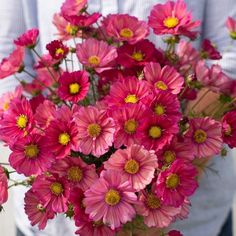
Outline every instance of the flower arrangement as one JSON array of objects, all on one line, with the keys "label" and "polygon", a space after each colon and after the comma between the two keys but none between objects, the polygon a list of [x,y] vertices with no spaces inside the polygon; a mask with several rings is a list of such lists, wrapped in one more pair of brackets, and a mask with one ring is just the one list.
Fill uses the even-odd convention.
[{"label": "flower arrangement", "polygon": [[[219,154],[226,155],[224,144],[231,148],[236,147],[236,86],[235,82],[226,75],[218,64],[207,65],[206,61],[220,60],[222,56],[210,39],[204,39],[201,50],[196,50],[192,45],[198,34],[199,21],[194,21],[184,2],[180,0],[154,5],[147,23],[127,14],[113,14],[103,17],[98,13],[88,14],[87,9],[87,1],[66,0],[61,7],[61,12],[54,15],[53,23],[58,31],[57,39],[45,45],[49,54],[40,55],[37,50],[39,29],[30,29],[14,41],[16,48],[9,57],[2,60],[0,67],[0,79],[14,79],[5,77],[12,75],[21,83],[13,92],[4,93],[0,99],[0,137],[10,149],[9,164],[17,173],[25,175],[25,180],[21,181],[13,180],[7,163],[0,163],[0,206],[7,201],[9,188],[19,185],[24,185],[29,188],[25,195],[25,211],[32,225],[37,225],[41,231],[46,227],[48,220],[52,220],[57,214],[63,214],[75,221],[78,235],[127,235],[132,232],[141,235],[158,235],[181,236],[181,232],[167,229],[176,220],[187,218],[190,206],[189,198],[198,187],[198,181],[202,172],[197,162]],[[34,68],[34,74],[30,73],[24,65],[24,52],[29,49],[39,58]],[[156,35],[164,35],[165,49],[159,49],[147,38],[152,29]],[[202,100],[209,94],[214,92],[218,98],[203,109],[199,108]],[[227,23],[230,38],[236,39],[236,21],[229,17]],[[19,79],[17,73],[25,73],[32,78],[31,82]]]}]

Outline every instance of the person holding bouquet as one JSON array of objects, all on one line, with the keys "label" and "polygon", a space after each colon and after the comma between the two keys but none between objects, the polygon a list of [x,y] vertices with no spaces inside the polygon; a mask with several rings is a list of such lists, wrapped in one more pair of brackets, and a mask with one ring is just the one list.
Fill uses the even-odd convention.
[{"label": "person holding bouquet", "polygon": [[[235,83],[228,78],[236,79],[236,50],[234,46],[227,48],[236,39],[236,6],[233,0],[170,1],[160,0],[139,0],[79,1],[73,0],[44,2],[44,0],[1,0],[0,13],[1,22],[0,41],[0,58],[7,57],[15,43],[16,49],[0,66],[0,94],[12,91],[12,98],[2,103],[0,131],[1,139],[8,144],[12,152],[9,159],[11,166],[19,173],[28,177],[27,182],[23,180],[20,184],[33,186],[23,197],[21,185],[14,190],[16,209],[17,236],[50,235],[73,235],[79,226],[78,234],[85,235],[89,232],[93,235],[115,235],[125,224],[128,231],[117,233],[127,235],[130,229],[128,223],[137,214],[143,216],[144,224],[149,227],[164,228],[168,227],[180,230],[184,235],[227,236],[232,235],[232,215],[231,211],[236,187],[234,181],[236,175],[233,158],[233,151],[222,147],[223,141],[231,147],[235,147],[232,137],[234,132],[234,113],[226,113],[223,119],[224,140],[222,141],[221,126],[219,121],[234,103]],[[35,100],[30,103],[26,99],[21,102],[22,92],[19,83]],[[116,217],[106,217],[112,207],[118,205],[124,214],[119,214],[119,209],[114,213]],[[8,125],[15,121],[14,113],[7,113],[12,100],[16,101],[10,110],[15,112],[17,125],[13,128]],[[61,215],[55,219],[57,213],[64,213],[68,216],[79,216],[75,223]],[[75,72],[76,65],[72,63],[76,56],[84,68]],[[4,169],[0,169],[0,179],[7,187]],[[174,231],[164,231],[159,235],[182,235]],[[38,219],[33,218],[34,211],[31,206],[37,203]],[[158,211],[157,216],[162,220],[150,220],[154,210]],[[23,156],[27,156],[28,163],[20,166]],[[132,182],[132,187],[124,185],[123,178]],[[104,196],[103,206],[95,197]],[[31,227],[28,217],[33,225],[39,223],[40,232],[36,227]],[[56,163],[53,164],[48,157],[53,154]],[[137,227],[140,222],[138,216],[133,223]],[[32,165],[32,161],[36,156],[39,164]],[[18,141],[13,144],[11,139],[14,134]],[[101,227],[103,231],[88,231]],[[188,219],[171,224],[176,220],[186,218]],[[185,115],[180,113],[180,106],[184,111]],[[39,130],[34,133],[33,131],[37,125]],[[96,76],[101,78],[97,85]],[[23,212],[24,203],[27,216]],[[105,17],[100,23],[101,14]],[[142,124],[139,129],[136,121]],[[32,138],[26,138],[33,132]],[[225,25],[230,29],[230,36]],[[65,159],[69,156],[75,159]],[[149,162],[144,161],[148,157]],[[6,200],[6,194],[2,201]],[[63,61],[64,67],[60,66]]]}]

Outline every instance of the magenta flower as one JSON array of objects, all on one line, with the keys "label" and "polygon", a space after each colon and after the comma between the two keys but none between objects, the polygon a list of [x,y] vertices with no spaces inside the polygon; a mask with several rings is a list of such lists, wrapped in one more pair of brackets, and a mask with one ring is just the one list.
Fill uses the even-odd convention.
[{"label": "magenta flower", "polygon": [[49,53],[53,59],[57,60],[61,60],[65,58],[69,52],[69,48],[62,43],[62,41],[58,40],[54,40],[52,41],[46,45],[46,49],[50,52]]},{"label": "magenta flower", "polygon": [[10,54],[8,58],[4,58],[1,63],[0,66],[0,79],[3,79],[20,71],[23,65],[24,55],[24,47],[18,46],[17,46],[15,50]]},{"label": "magenta flower", "polygon": [[149,83],[153,85],[155,90],[160,91],[169,91],[174,94],[178,94],[181,90],[183,86],[184,82],[184,78],[176,71],[174,67],[171,67],[167,65],[162,68],[161,67],[159,63],[155,63],[151,62],[152,63],[147,63],[145,67],[144,68],[144,73],[145,77]]},{"label": "magenta flower", "polygon": [[220,153],[223,144],[222,137],[222,128],[221,123],[214,120],[208,117],[204,117],[206,118],[194,118],[189,121],[189,125],[190,125],[189,129],[185,136],[187,140],[191,141],[192,150],[196,157],[200,158],[212,156]]},{"label": "magenta flower", "polygon": [[222,69],[220,65],[212,65],[210,69],[205,65],[204,61],[199,61],[196,67],[196,76],[198,81],[203,85],[210,88],[212,91],[217,92],[222,91],[220,92],[228,91],[230,86],[230,83],[231,81],[227,75],[222,72]]},{"label": "magenta flower", "polygon": [[166,146],[161,150],[157,153],[158,160],[164,165],[167,166],[172,164],[176,159],[180,159],[188,161],[192,161],[195,157],[193,152],[192,149],[191,143],[190,141],[183,138],[174,137],[171,142],[170,145]]},{"label": "magenta flower", "polygon": [[59,160],[54,163],[50,169],[50,173],[54,173],[59,175],[57,176],[64,177],[70,182],[72,186],[76,186],[80,188],[84,191],[88,189],[98,178],[95,167],[95,165],[88,165],[81,160],[80,157],[75,158],[71,157],[66,157],[65,159]]},{"label": "magenta flower", "polygon": [[216,47],[210,40],[206,39],[204,41],[203,39],[202,46],[201,57],[205,59],[207,59],[218,60],[222,58],[222,57],[219,51],[218,51]]},{"label": "magenta flower", "polygon": [[118,54],[117,63],[127,68],[129,68],[135,66],[144,66],[147,62],[156,61],[157,61],[157,57],[160,53],[159,57],[161,57],[161,53],[155,49],[155,45],[148,40],[146,39],[134,44],[125,44],[119,48],[117,49]]},{"label": "magenta flower", "polygon": [[230,37],[234,40],[236,40],[236,20],[234,18],[230,17],[229,16],[226,22],[226,25],[229,31]]},{"label": "magenta flower", "polygon": [[11,165],[18,173],[23,174],[26,176],[37,175],[42,173],[48,169],[52,163],[53,157],[49,152],[48,148],[45,145],[43,139],[45,138],[42,136],[37,134],[33,134],[21,139],[17,139],[14,143],[14,144],[10,146],[12,153],[10,154],[9,161]]},{"label": "magenta flower", "polygon": [[67,203],[69,196],[70,191],[69,184],[66,180],[65,178],[60,178],[57,176],[43,175],[39,175],[35,180],[32,186],[32,188],[36,195],[42,203],[43,207],[47,207],[50,211],[52,211],[56,213],[62,213],[66,212],[68,208]]},{"label": "magenta flower", "polygon": [[130,44],[134,44],[142,40],[147,37],[149,33],[149,29],[147,24],[143,21],[139,21],[137,17],[131,16],[127,14],[109,14],[103,21],[102,23],[106,33],[109,37],[113,38],[118,41],[126,41],[130,43]]},{"label": "magenta flower", "polygon": [[56,108],[54,103],[49,100],[45,100],[44,102],[39,105],[36,109],[36,111],[34,115],[35,120],[37,124],[38,124],[41,129],[45,129],[49,126],[51,122],[54,118],[54,114],[56,113]]},{"label": "magenta flower", "polygon": [[164,4],[156,4],[153,8],[149,17],[149,21],[148,23],[151,28],[153,28],[155,34],[160,35],[164,34],[181,35],[188,37],[193,40],[197,37],[198,32],[193,30],[195,30],[200,25],[200,21],[193,21],[191,12],[187,12],[187,7],[184,1],[182,0],[177,0],[176,2],[172,1],[168,1]]},{"label": "magenta flower", "polygon": [[31,29],[22,34],[22,35],[15,40],[14,41],[14,42],[16,45],[25,47],[30,48],[34,48],[37,42],[37,39],[39,34],[39,30],[36,28],[32,28],[34,29]]},{"label": "magenta flower", "polygon": [[98,157],[107,152],[110,146],[112,146],[113,141],[113,137],[115,130],[115,126],[114,122],[112,118],[107,116],[106,111],[100,110],[92,106],[86,107],[81,107],[75,115],[75,120],[77,125],[78,137],[78,146],[83,154],[92,154]]},{"label": "magenta flower", "polygon": [[144,217],[144,223],[149,227],[155,227],[162,228],[167,227],[171,224],[174,219],[175,216],[180,213],[180,209],[178,206],[178,208],[166,205],[163,204],[162,200],[155,195],[154,192],[149,192],[143,191],[139,193],[138,203],[140,203],[136,205],[137,214],[138,214]]},{"label": "magenta flower", "polygon": [[5,139],[3,140],[13,141],[12,138],[20,138],[24,137],[30,133],[30,132],[33,128],[34,123],[33,114],[29,101],[24,98],[25,99],[23,99],[16,98],[12,100],[11,105],[7,112],[4,114],[4,118],[1,120],[0,125],[0,135]]},{"label": "magenta flower", "polygon": [[170,167],[170,168],[165,170],[161,172],[158,176],[156,187],[156,195],[162,200],[164,204],[176,207],[178,207],[182,205],[184,201],[185,197],[191,196],[195,191],[198,186],[197,182],[196,177],[198,173],[196,169],[190,162],[186,162],[182,160],[176,160]]},{"label": "magenta flower", "polygon": [[4,204],[8,199],[8,181],[7,176],[5,172],[3,167],[1,165],[0,168],[0,205]]},{"label": "magenta flower", "polygon": [[38,228],[41,230],[43,230],[46,226],[48,220],[54,218],[55,213],[48,208],[49,207],[44,207],[42,203],[36,195],[32,188],[25,193],[24,203],[25,201],[25,212],[28,217],[29,221],[30,221],[32,226],[38,224]]},{"label": "magenta flower", "polygon": [[87,4],[87,0],[67,0],[62,4],[61,11],[63,15],[66,15],[70,16],[73,15],[78,15],[83,8],[85,8],[86,4]]},{"label": "magenta flower", "polygon": [[86,214],[87,212],[92,220],[97,221],[102,220],[104,224],[108,224],[112,230],[119,227],[132,219],[136,214],[135,210],[132,205],[136,203],[137,197],[134,192],[130,185],[129,181],[123,181],[119,173],[115,171],[110,170],[108,171],[103,171],[99,180],[94,183],[85,193],[84,203],[86,208]]},{"label": "magenta flower", "polygon": [[85,66],[89,68],[94,68],[97,72],[101,72],[110,68],[111,68],[111,63],[115,60],[117,56],[117,52],[115,47],[113,46],[109,46],[106,42],[102,41],[99,41],[95,39],[90,38],[81,43],[82,44],[77,44],[76,51],[77,56],[80,62]]},{"label": "magenta flower", "polygon": [[140,133],[139,138],[139,144],[143,145],[146,149],[151,150],[159,151],[160,150],[166,145],[170,144],[171,141],[174,135],[178,133],[179,129],[177,123],[174,123],[167,119],[162,116],[154,116],[152,117],[148,117],[138,129]]},{"label": "magenta flower", "polygon": [[123,105],[130,104],[134,104],[143,103],[146,98],[150,93],[150,85],[146,81],[140,80],[139,80],[135,77],[126,77],[128,78],[123,78],[119,81],[113,83],[110,89],[110,93],[111,94],[106,97],[106,101],[109,107],[119,107]]},{"label": "magenta flower", "polygon": [[236,147],[236,111],[230,111],[225,114],[222,120],[222,134],[224,143],[228,144],[230,148]]},{"label": "magenta flower", "polygon": [[147,115],[146,108],[144,105],[140,104],[128,104],[123,107],[119,109],[115,110],[111,112],[111,115],[114,120],[116,124],[116,131],[114,137],[114,144],[115,148],[118,148],[122,146],[122,145],[129,146],[133,144],[138,143],[139,133],[137,129],[143,122],[143,121]]},{"label": "magenta flower", "polygon": [[85,98],[88,92],[89,88],[89,80],[88,75],[86,71],[75,71],[70,73],[65,71],[59,79],[59,84],[58,93],[61,99],[66,101],[70,101],[76,103],[81,100]]},{"label": "magenta flower", "polygon": [[154,116],[161,116],[170,120],[174,123],[178,122],[179,121],[181,117],[180,108],[180,103],[177,96],[176,95],[169,92],[161,91],[156,92],[158,93],[154,93],[150,95],[144,100],[144,104],[152,110]]},{"label": "magenta flower", "polygon": [[107,170],[114,170],[118,172],[124,179],[130,181],[131,187],[137,191],[144,189],[147,185],[151,183],[151,182],[154,177],[154,173],[157,167],[158,167],[157,162],[157,157],[153,151],[148,151],[141,146],[134,144],[123,150],[117,150],[109,159],[109,160],[104,163],[104,168]]}]

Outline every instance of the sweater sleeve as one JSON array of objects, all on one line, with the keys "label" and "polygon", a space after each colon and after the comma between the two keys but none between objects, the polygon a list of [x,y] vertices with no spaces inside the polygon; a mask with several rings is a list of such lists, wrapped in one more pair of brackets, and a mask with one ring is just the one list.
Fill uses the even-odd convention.
[{"label": "sweater sleeve", "polygon": [[235,0],[206,0],[205,3],[205,13],[204,13],[202,37],[203,39],[207,38],[211,40],[216,45],[218,49],[222,54],[222,58],[219,62],[223,69],[225,73],[229,75],[232,79],[236,79],[236,41],[231,39],[225,24],[228,17],[229,16],[236,18],[236,4]]},{"label": "sweater sleeve", "polygon": [[[24,10],[23,5],[23,0],[1,0],[0,11],[0,61],[4,58],[9,56],[9,54],[13,51],[15,47],[13,43],[13,40],[26,31],[27,27],[26,27]],[[11,76],[0,81],[0,95],[8,91],[14,90],[18,83],[14,77],[15,76]],[[33,61],[34,61],[31,52],[26,48],[25,59],[24,61],[26,68],[32,67]],[[17,75],[20,79],[31,80],[26,75],[21,73]]]}]

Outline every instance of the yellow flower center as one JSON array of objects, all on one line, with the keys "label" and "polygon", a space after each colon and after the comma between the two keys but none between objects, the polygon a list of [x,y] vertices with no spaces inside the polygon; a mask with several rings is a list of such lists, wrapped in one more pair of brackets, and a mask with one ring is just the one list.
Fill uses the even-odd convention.
[{"label": "yellow flower center", "polygon": [[80,89],[80,85],[77,83],[73,83],[69,85],[69,88],[70,94],[74,94],[72,95],[79,93]]},{"label": "yellow flower center", "polygon": [[20,115],[17,119],[16,123],[17,123],[18,128],[22,129],[26,128],[28,121],[28,119],[26,115]]},{"label": "yellow flower center", "polygon": [[172,28],[176,27],[179,23],[179,19],[175,17],[167,17],[163,22],[165,27],[166,26],[168,28]]},{"label": "yellow flower center", "polygon": [[126,133],[131,134],[135,133],[135,132],[137,128],[137,122],[133,119],[129,119],[131,120],[126,121],[124,127]]},{"label": "yellow flower center", "polygon": [[72,167],[68,169],[70,170],[67,171],[68,179],[74,182],[80,182],[83,176],[83,172],[82,171],[79,167],[75,166]]},{"label": "yellow flower center", "polygon": [[155,139],[158,138],[160,138],[162,134],[162,129],[158,126],[152,126],[149,130],[149,136]]},{"label": "yellow flower center", "polygon": [[57,48],[55,54],[57,55],[64,54],[64,50],[62,48],[58,48],[58,50]]},{"label": "yellow flower center", "polygon": [[139,170],[139,163],[136,161],[132,159],[130,160],[129,160],[125,163],[125,167],[124,168],[127,173],[132,174],[136,174]]},{"label": "yellow flower center", "polygon": [[179,185],[180,181],[180,179],[178,175],[174,174],[170,174],[166,179],[166,187],[169,188],[173,189],[177,187]]},{"label": "yellow flower center", "polygon": [[142,61],[144,59],[144,55],[140,52],[135,52],[132,54],[132,58],[137,61]]},{"label": "yellow flower center", "polygon": [[155,83],[155,87],[159,89],[164,91],[168,89],[168,86],[162,81],[158,81]]},{"label": "yellow flower center", "polygon": [[99,125],[95,123],[93,124],[88,125],[87,131],[90,136],[94,138],[95,137],[99,136],[101,132],[101,128],[100,125]]},{"label": "yellow flower center", "polygon": [[100,63],[100,58],[98,56],[94,55],[95,56],[90,56],[88,60],[89,63],[93,66],[98,66]]},{"label": "yellow flower center", "polygon": [[64,191],[62,184],[58,182],[55,182],[51,184],[50,189],[53,194],[58,196],[59,195]]},{"label": "yellow flower center", "polygon": [[24,152],[26,157],[30,158],[34,158],[37,157],[38,153],[39,153],[39,149],[38,149],[37,145],[35,145],[31,144],[33,145],[29,145],[25,147],[25,151]]},{"label": "yellow flower center", "polygon": [[160,201],[161,200],[157,197],[152,193],[148,194],[146,201],[147,206],[152,209],[156,209],[160,208],[161,204]]},{"label": "yellow flower center", "polygon": [[123,28],[120,32],[120,36],[124,37],[122,38],[127,38],[128,39],[133,37],[133,31],[131,29],[127,28]]},{"label": "yellow flower center", "polygon": [[66,146],[70,141],[70,135],[67,133],[61,133],[59,136],[58,140],[60,144]]},{"label": "yellow flower center", "polygon": [[133,103],[134,104],[138,102],[138,99],[136,95],[134,94],[128,94],[130,95],[126,95],[128,96],[124,99],[125,103]]},{"label": "yellow flower center", "polygon": [[205,131],[201,129],[199,129],[195,131],[194,134],[194,138],[195,142],[199,143],[200,144],[205,142],[207,138],[207,135]]},{"label": "yellow flower center", "polygon": [[155,114],[158,115],[163,115],[165,113],[165,109],[162,105],[158,104],[157,104],[154,109]]},{"label": "yellow flower center", "polygon": [[169,165],[170,164],[176,159],[176,156],[174,152],[172,151],[171,151],[167,150],[169,151],[165,151],[163,156],[164,158],[164,162]]},{"label": "yellow flower center", "polygon": [[78,27],[70,24],[69,22],[66,27],[66,32],[71,35],[76,35],[76,34],[78,31]]},{"label": "yellow flower center", "polygon": [[232,31],[231,33],[230,31],[230,37],[234,40],[236,40],[236,31]]},{"label": "yellow flower center", "polygon": [[226,135],[224,136],[230,136],[232,133],[232,128],[228,123],[228,126],[224,134]]},{"label": "yellow flower center", "polygon": [[9,103],[4,103],[3,106],[3,110],[5,111],[9,109]]},{"label": "yellow flower center", "polygon": [[111,189],[106,193],[105,197],[105,201],[108,205],[113,206],[117,205],[120,202],[121,198],[119,192],[115,190]]}]

